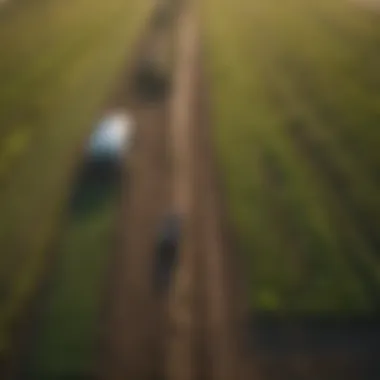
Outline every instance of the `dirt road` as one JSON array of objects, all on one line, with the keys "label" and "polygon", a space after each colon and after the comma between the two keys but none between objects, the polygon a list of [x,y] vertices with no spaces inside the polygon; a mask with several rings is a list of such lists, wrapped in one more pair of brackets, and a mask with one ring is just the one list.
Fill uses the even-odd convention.
[{"label": "dirt road", "polygon": [[167,186],[168,164],[166,147],[167,103],[165,99],[152,103],[141,100],[132,89],[124,104],[137,123],[136,145],[129,168],[129,173],[125,172],[124,195],[121,207],[120,243],[114,265],[112,286],[109,292],[111,298],[108,313],[107,329],[104,333],[106,337],[100,356],[102,360],[101,377],[108,379],[146,379],[157,378],[159,362],[158,358],[160,349],[157,345],[160,340],[155,335],[159,330],[158,309],[154,299],[151,277],[156,231],[161,217],[166,207],[168,190]]},{"label": "dirt road", "polygon": [[196,11],[190,2],[184,9],[179,22],[181,28],[178,32],[178,61],[175,77],[172,104],[171,135],[173,155],[176,166],[174,173],[174,202],[176,209],[185,217],[184,238],[172,293],[169,302],[169,326],[167,362],[168,379],[229,379],[250,378],[249,364],[244,361],[238,346],[238,327],[232,311],[231,299],[228,295],[232,288],[231,277],[229,271],[227,245],[222,232],[222,215],[215,170],[212,164],[210,126],[207,116],[207,101],[202,95],[205,91],[201,69],[201,49]]},{"label": "dirt road", "polygon": [[[171,99],[152,104],[138,101],[132,93],[128,102],[128,108],[138,123],[138,143],[132,163],[130,179],[126,184],[122,209],[123,217],[119,257],[111,293],[110,317],[104,347],[106,356],[101,376],[105,379],[210,379],[233,379],[246,378],[245,366],[240,360],[237,344],[237,336],[231,312],[229,293],[230,285],[221,225],[220,203],[216,195],[218,190],[209,152],[212,148],[209,139],[205,105],[201,96],[202,87],[200,45],[196,14],[192,2],[183,3],[177,22],[176,41],[177,52]],[[150,285],[154,252],[155,234],[164,213],[174,211],[183,217],[182,235],[178,263],[167,299],[157,299]],[[238,370],[245,375],[239,377]]]}]

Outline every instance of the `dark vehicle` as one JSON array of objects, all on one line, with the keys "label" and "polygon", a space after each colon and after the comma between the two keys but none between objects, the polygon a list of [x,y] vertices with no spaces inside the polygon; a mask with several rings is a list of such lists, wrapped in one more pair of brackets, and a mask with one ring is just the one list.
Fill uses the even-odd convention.
[{"label": "dark vehicle", "polygon": [[85,148],[84,158],[74,184],[71,199],[72,210],[82,214],[97,206],[120,186],[122,176],[124,176],[128,174],[128,157],[134,144],[134,125],[130,117],[126,114],[122,112],[113,112],[105,115],[99,122],[91,136]]},{"label": "dark vehicle", "polygon": [[171,279],[176,262],[177,262],[179,246],[181,235],[182,222],[180,216],[175,214],[169,214],[164,220],[159,232],[155,254],[154,277],[154,281],[155,289],[160,293],[167,289]]},{"label": "dark vehicle", "polygon": [[[135,89],[139,97],[144,101],[154,102],[164,99],[169,93],[171,85],[171,78],[173,66],[173,42],[169,32],[165,27],[163,29],[155,31],[153,38],[146,47],[139,61],[135,81]],[[158,17],[159,18],[164,17],[163,13]]]},{"label": "dark vehicle", "polygon": [[159,64],[152,59],[148,58],[141,61],[139,67],[138,72],[136,78],[136,86],[140,97],[145,100],[154,101],[159,99],[165,96],[168,90],[169,84],[169,80],[166,73],[158,66]]}]

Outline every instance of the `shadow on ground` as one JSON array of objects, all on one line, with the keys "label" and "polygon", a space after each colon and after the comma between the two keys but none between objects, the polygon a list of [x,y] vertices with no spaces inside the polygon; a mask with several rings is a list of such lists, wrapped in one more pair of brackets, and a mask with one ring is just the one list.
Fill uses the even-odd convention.
[{"label": "shadow on ground", "polygon": [[78,176],[73,188],[73,190],[70,201],[70,217],[80,218],[88,215],[98,210],[101,204],[111,197],[113,197],[120,186],[122,171],[121,165],[116,165],[112,163],[104,162],[83,167]]},{"label": "shadow on ground", "polygon": [[331,317],[317,316],[313,317],[297,316],[283,317],[271,315],[257,315],[250,318],[248,331],[246,335],[250,349],[258,358],[266,379],[271,380],[322,378],[340,379],[371,380],[380,379],[380,316],[364,317]]}]

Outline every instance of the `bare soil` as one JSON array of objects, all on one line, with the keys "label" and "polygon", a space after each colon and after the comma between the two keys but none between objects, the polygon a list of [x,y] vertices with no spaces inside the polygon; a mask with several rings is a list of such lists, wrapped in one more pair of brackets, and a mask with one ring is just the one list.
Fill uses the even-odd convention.
[{"label": "bare soil", "polygon": [[106,327],[100,353],[100,377],[108,379],[154,379],[159,378],[160,368],[160,348],[158,344],[160,340],[157,335],[160,331],[160,304],[156,301],[152,281],[154,246],[159,225],[167,207],[169,170],[166,145],[167,103],[165,98],[154,102],[142,100],[133,85],[132,90],[126,100],[125,105],[137,124],[136,146],[124,177],[123,196],[121,207],[121,220],[119,232],[119,244],[111,273],[112,278],[107,313]]},{"label": "bare soil", "polygon": [[[238,341],[238,325],[242,326],[242,308],[237,308],[243,297],[236,297],[228,255],[221,221],[224,217],[219,211],[222,201],[217,197],[218,187],[210,153],[212,147],[208,129],[207,104],[202,94],[204,93],[198,30],[196,15],[190,5],[185,3],[177,21],[177,62],[174,73],[172,95],[169,100],[151,104],[138,100],[132,93],[127,106],[138,123],[138,144],[131,166],[131,172],[122,207],[123,218],[118,263],[115,267],[106,337],[103,347],[106,354],[101,373],[103,379],[240,379],[250,378],[248,365],[242,358],[242,348]],[[178,263],[167,298],[157,298],[151,286],[151,277],[156,233],[160,221],[167,212],[177,212],[184,220]]]},{"label": "bare soil", "polygon": [[239,285],[237,279],[233,275],[236,265],[231,265],[234,261],[231,257],[228,241],[227,226],[221,223],[226,215],[219,192],[216,167],[214,159],[206,88],[202,69],[200,40],[195,10],[189,5],[184,11],[179,23],[183,29],[178,32],[180,50],[178,60],[173,97],[174,108],[172,133],[177,162],[174,192],[175,203],[182,214],[186,215],[188,225],[182,247],[181,258],[169,303],[169,320],[167,368],[167,379],[249,379],[252,374],[252,364],[239,340],[239,331],[244,313],[244,293],[237,293]]}]

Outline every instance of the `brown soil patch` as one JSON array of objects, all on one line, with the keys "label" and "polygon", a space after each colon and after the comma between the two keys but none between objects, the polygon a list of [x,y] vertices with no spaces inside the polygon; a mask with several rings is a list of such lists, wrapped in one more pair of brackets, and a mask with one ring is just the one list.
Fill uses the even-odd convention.
[{"label": "brown soil patch", "polygon": [[184,30],[179,31],[179,41],[178,45],[182,47],[179,58],[173,97],[174,108],[173,123],[173,148],[177,162],[174,192],[175,203],[180,211],[187,219],[186,235],[183,241],[181,256],[169,304],[170,320],[167,363],[168,379],[249,379],[252,375],[252,364],[241,344],[239,330],[246,311],[239,282],[234,274],[237,264],[232,257],[227,232],[228,226],[222,222],[226,214],[219,191],[210,127],[206,89],[203,76],[198,26],[195,11],[189,6],[184,12],[183,17],[179,22]]},{"label": "brown soil patch", "polygon": [[149,29],[135,63],[130,80],[131,86],[123,104],[131,114],[137,124],[136,148],[124,176],[123,195],[121,207],[121,221],[119,229],[119,243],[115,259],[110,272],[111,282],[108,306],[106,312],[108,316],[101,346],[100,357],[100,377],[107,379],[156,379],[161,375],[159,338],[161,321],[160,302],[155,300],[152,285],[152,267],[156,234],[162,217],[167,208],[169,167],[166,146],[167,102],[164,98],[154,102],[142,100],[137,92],[133,82],[134,74],[137,70],[145,47],[149,45],[154,31]]}]

